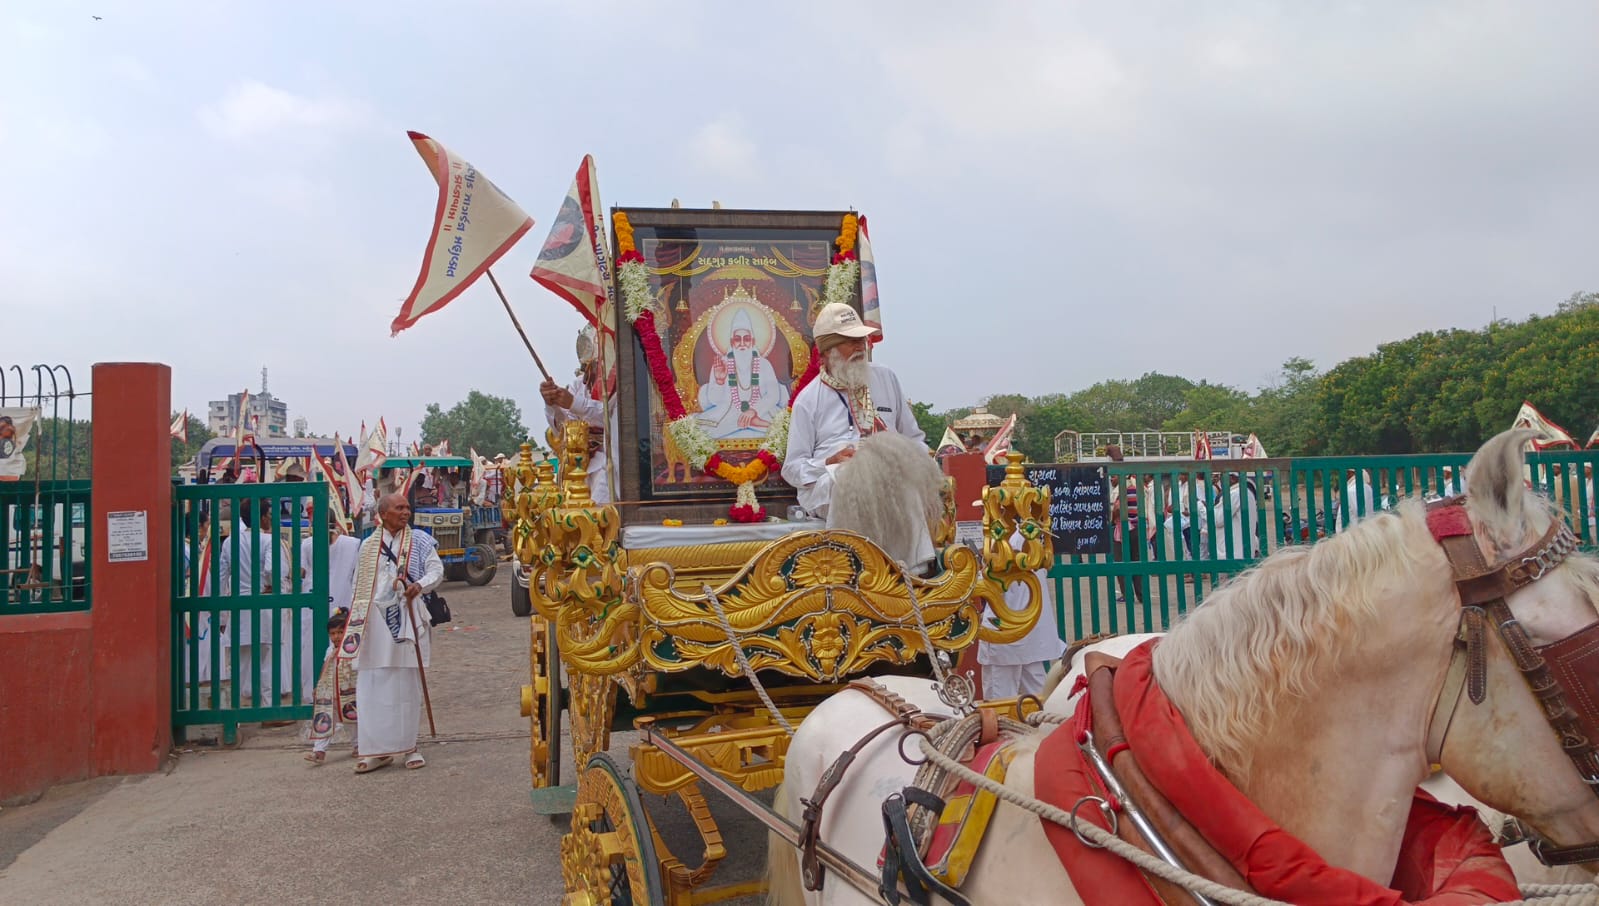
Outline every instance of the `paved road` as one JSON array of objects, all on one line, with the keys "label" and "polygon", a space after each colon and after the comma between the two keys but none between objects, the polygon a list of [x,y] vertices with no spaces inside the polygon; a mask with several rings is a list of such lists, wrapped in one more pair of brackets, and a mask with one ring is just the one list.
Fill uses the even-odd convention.
[{"label": "paved road", "polygon": [[[564,827],[533,813],[528,798],[528,728],[517,707],[519,687],[527,681],[527,622],[510,615],[505,571],[481,590],[452,582],[444,587],[455,617],[451,631],[436,634],[430,685],[440,736],[421,745],[429,766],[417,772],[390,767],[365,776],[355,776],[346,749],[333,751],[324,767],[304,763],[297,728],[243,728],[238,749],[185,745],[164,774],[60,786],[34,804],[0,810],[0,903],[199,904],[293,902],[339,898],[359,902],[415,903],[458,902],[559,904],[564,892],[557,855]],[[755,824],[716,803],[732,853],[718,875],[724,879],[757,877],[764,862],[764,842]],[[673,806],[647,796],[652,813],[666,816],[662,830],[688,864],[699,862],[696,838]],[[624,766],[632,733],[614,735],[612,751]]]}]

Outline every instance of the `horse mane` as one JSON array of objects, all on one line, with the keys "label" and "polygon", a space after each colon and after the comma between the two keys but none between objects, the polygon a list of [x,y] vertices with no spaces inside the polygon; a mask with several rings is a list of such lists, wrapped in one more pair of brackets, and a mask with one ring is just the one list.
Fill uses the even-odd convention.
[{"label": "horse mane", "polygon": [[857,532],[875,542],[890,556],[909,565],[923,536],[942,514],[943,474],[923,443],[896,433],[881,430],[863,439],[852,458],[837,471],[830,504],[831,527]]}]

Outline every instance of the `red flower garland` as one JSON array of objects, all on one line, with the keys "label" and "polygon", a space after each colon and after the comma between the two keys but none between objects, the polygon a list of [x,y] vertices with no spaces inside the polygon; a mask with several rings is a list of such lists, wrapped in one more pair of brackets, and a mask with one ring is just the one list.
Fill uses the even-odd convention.
[{"label": "red flower garland", "polygon": [[645,309],[635,321],[635,331],[641,340],[652,381],[660,394],[669,419],[673,421],[684,416],[686,412],[656,330],[653,311]]}]

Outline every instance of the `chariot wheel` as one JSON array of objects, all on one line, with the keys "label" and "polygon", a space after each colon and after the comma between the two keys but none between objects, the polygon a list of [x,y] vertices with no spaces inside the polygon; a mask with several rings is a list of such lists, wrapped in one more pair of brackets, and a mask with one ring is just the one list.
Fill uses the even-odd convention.
[{"label": "chariot wheel", "polygon": [[665,903],[653,837],[636,784],[621,772],[613,759],[606,752],[592,756],[580,779],[570,832],[561,840],[562,870],[566,888],[565,906],[661,906]]},{"label": "chariot wheel", "polygon": [[466,554],[467,558],[463,566],[465,582],[473,586],[481,586],[491,582],[497,572],[498,558],[491,546],[479,543],[468,548]]},{"label": "chariot wheel", "polygon": [[510,598],[511,612],[517,617],[528,617],[532,612],[531,594],[529,588],[521,583],[517,576],[513,574],[510,584]]},{"label": "chariot wheel", "polygon": [[553,787],[560,785],[561,747],[561,689],[559,659],[555,641],[553,625],[541,618],[530,619],[530,685],[523,688],[522,713],[530,719],[530,768],[533,788]]}]

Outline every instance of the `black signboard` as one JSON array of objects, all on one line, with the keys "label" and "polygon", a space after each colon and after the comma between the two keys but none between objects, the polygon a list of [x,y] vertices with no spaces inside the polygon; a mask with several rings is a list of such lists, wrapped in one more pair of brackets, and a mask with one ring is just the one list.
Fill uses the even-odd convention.
[{"label": "black signboard", "polygon": [[[1036,486],[1046,488],[1050,495],[1050,529],[1057,555],[1090,554],[1108,554],[1111,549],[1110,487],[1111,479],[1104,467],[1066,464],[1028,464],[1023,466],[1027,480]],[[989,466],[987,474],[988,486],[998,486],[1005,476],[1005,466]]]}]

